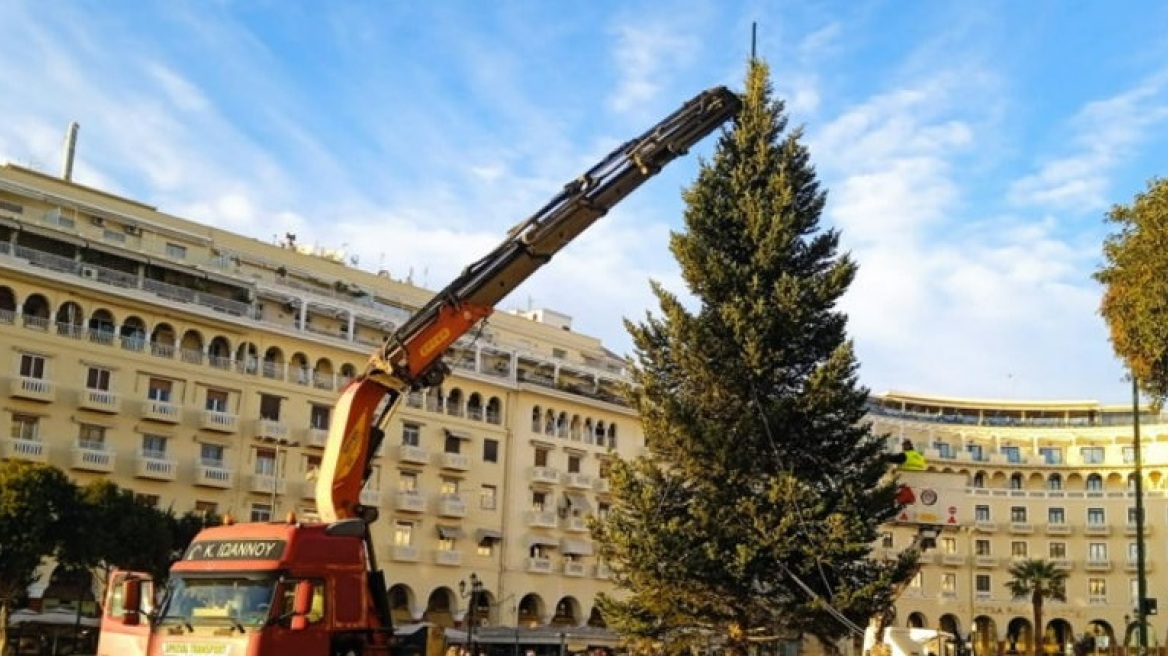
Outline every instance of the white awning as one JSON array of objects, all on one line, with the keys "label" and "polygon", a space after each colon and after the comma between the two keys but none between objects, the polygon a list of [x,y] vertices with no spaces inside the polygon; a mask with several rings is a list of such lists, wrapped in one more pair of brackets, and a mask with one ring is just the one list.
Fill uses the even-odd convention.
[{"label": "white awning", "polygon": [[472,440],[471,436],[465,433],[450,430],[446,428],[445,433],[446,435],[451,438],[463,440]]},{"label": "white awning", "polygon": [[465,533],[461,527],[440,524],[436,526],[440,538],[447,539],[458,539],[464,537]]},{"label": "white awning", "polygon": [[587,498],[583,493],[575,492],[566,492],[565,495],[571,507],[587,514],[593,510]]},{"label": "white awning", "polygon": [[560,546],[560,542],[554,538],[534,535],[532,536],[528,536],[526,543],[528,548],[535,546],[541,546],[557,548]]},{"label": "white awning", "polygon": [[501,531],[490,529],[477,529],[475,536],[475,541],[480,544],[485,541],[490,540],[501,540],[503,536]]}]

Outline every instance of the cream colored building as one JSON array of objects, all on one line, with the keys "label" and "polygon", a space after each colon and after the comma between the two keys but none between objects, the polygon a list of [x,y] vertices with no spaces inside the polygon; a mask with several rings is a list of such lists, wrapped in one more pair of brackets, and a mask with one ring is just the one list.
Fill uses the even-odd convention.
[{"label": "cream colored building", "polygon": [[[1067,571],[1067,602],[1047,601],[1040,633],[1047,653],[1062,652],[1086,634],[1097,636],[1096,649],[1124,644],[1126,628],[1135,622],[1138,570],[1134,480],[1135,457],[1132,408],[1086,402],[1042,402],[981,401],[891,393],[871,398],[869,417],[878,432],[890,434],[889,449],[907,437],[924,453],[931,470],[963,474],[966,483],[960,528],[941,531],[936,548],[925,554],[922,572],[899,601],[896,625],[945,629],[966,639],[972,632],[977,655],[999,654],[1013,647],[1026,654],[1034,632],[1030,600],[1013,600],[1006,587],[1010,563],[1023,558],[1049,559]],[[1168,426],[1159,415],[1148,414],[1140,420],[1147,597],[1163,599],[1168,580],[1168,501],[1165,475],[1168,471]],[[885,534],[881,549],[894,551],[908,547],[916,531],[911,526],[895,526]],[[1148,626],[1149,646],[1165,644],[1167,622],[1151,614]]]},{"label": "cream colored building", "polygon": [[[344,384],[363,369],[368,353],[433,293],[392,278],[347,267],[342,252],[301,248],[291,236],[282,244],[265,243],[157,211],[152,207],[9,164],[0,169],[0,391],[3,398],[0,458],[37,461],[61,467],[80,483],[107,478],[163,507],[230,514],[243,521],[313,515],[313,472],[320,462],[332,404]],[[450,358],[455,372],[440,389],[412,395],[390,426],[362,500],[381,509],[374,530],[379,562],[386,573],[396,623],[431,621],[447,626],[462,621],[469,604],[457,585],[474,574],[482,583],[477,624],[565,629],[598,624],[595,596],[611,586],[590,540],[586,515],[606,511],[606,458],[637,455],[643,442],[636,416],[618,400],[618,386],[625,379],[624,362],[605,350],[598,340],[570,331],[570,318],[547,310],[523,316],[501,312],[459,343]]]}]

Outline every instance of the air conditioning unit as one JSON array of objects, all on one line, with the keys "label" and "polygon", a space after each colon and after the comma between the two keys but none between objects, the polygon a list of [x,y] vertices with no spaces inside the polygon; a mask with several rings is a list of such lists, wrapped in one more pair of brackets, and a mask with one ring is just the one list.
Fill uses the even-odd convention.
[{"label": "air conditioning unit", "polygon": [[128,235],[135,236],[140,235],[141,231],[139,227],[135,225],[124,225],[124,232]]},{"label": "air conditioning unit", "polygon": [[95,267],[87,266],[81,266],[80,273],[81,277],[88,279],[93,280],[97,279],[98,275],[98,271]]},{"label": "air conditioning unit", "polygon": [[92,225],[100,227],[104,225],[104,219],[100,217],[90,216],[90,221]]}]

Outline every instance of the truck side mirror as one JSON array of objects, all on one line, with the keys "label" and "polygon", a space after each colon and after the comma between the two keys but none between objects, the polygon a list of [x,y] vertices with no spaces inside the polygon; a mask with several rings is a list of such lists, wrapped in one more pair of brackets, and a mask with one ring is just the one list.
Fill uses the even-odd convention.
[{"label": "truck side mirror", "polygon": [[135,576],[127,576],[123,582],[123,611],[122,622],[128,626],[135,626],[139,624],[140,620],[140,615],[142,588],[142,583],[141,579]]},{"label": "truck side mirror", "polygon": [[293,609],[293,614],[290,625],[291,630],[296,631],[307,629],[314,591],[314,587],[312,581],[308,580],[301,580],[297,582],[294,590]]}]

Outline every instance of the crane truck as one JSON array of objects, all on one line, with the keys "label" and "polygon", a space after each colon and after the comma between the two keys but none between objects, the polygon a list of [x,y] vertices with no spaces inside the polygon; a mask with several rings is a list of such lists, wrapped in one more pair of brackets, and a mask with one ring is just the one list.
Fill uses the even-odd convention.
[{"label": "crane truck", "polygon": [[317,520],[227,524],[202,530],[171,569],[164,592],[155,596],[154,581],[142,573],[114,572],[106,591],[98,656],[205,654],[249,656],[304,655],[356,656],[389,654],[393,632],[384,574],[378,567],[369,527],[377,518],[377,509],[360,504],[360,493],[372,472],[372,461],[398,405],[409,391],[439,385],[450,370],[442,358],[450,347],[488,315],[503,298],[591,225],[665,166],[737,114],[742,104],[738,96],[722,86],[698,94],[642,135],[623,144],[564,188],[530,217],[515,225],[490,253],[471,264],[396,330],[371,356],[364,372],[344,389],[337,400],[316,485]]}]

